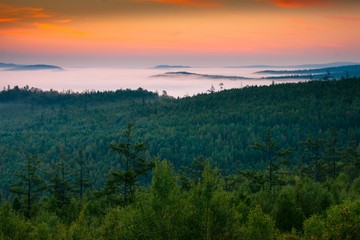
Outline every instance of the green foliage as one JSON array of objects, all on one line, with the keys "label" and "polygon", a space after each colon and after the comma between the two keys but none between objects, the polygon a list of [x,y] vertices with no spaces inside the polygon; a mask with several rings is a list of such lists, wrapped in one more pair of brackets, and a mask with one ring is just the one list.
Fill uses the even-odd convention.
[{"label": "green foliage", "polygon": [[140,192],[136,195],[133,205],[122,208],[117,208],[112,210],[106,215],[102,231],[104,238],[110,235],[116,239],[181,239],[181,236],[185,234],[185,224],[187,211],[185,204],[185,198],[181,193],[178,185],[178,181],[174,174],[172,169],[168,162],[157,160],[155,166],[151,185],[148,191]]},{"label": "green foliage", "polygon": [[283,149],[279,149],[276,142],[272,136],[270,127],[268,128],[265,135],[264,139],[262,143],[258,142],[255,143],[253,147],[258,150],[262,151],[264,154],[265,161],[266,161],[268,165],[269,177],[269,186],[270,190],[271,190],[276,181],[275,182],[274,176],[276,172],[279,168],[279,162],[277,162],[278,159],[286,156],[290,154],[292,150],[290,149],[292,148]]},{"label": "green foliage", "polygon": [[320,181],[321,175],[323,175],[321,167],[322,165],[320,157],[321,157],[320,152],[321,154],[323,144],[324,144],[323,140],[314,138],[311,135],[307,137],[305,141],[299,143],[305,147],[304,151],[308,152],[308,159],[309,163],[307,167],[307,173],[311,175],[312,173],[314,181]]},{"label": "green foliage", "polygon": [[60,153],[60,157],[53,168],[50,174],[49,184],[48,188],[52,197],[53,204],[59,209],[66,208],[67,206],[70,202],[71,186],[69,182],[68,175],[69,175],[68,168],[68,167],[65,161],[65,154],[63,148],[63,146],[61,146],[59,151]]},{"label": "green foliage", "polygon": [[310,217],[311,215],[316,214],[323,212],[332,204],[333,200],[332,194],[328,190],[326,187],[316,182],[305,179],[297,184],[295,188],[296,194],[296,200],[297,204],[300,208],[306,218]]},{"label": "green foliage", "polygon": [[39,212],[39,214],[35,217],[32,220],[33,229],[30,235],[33,239],[66,239],[67,232],[66,227],[63,223],[62,225],[60,218],[54,213],[49,212],[44,210],[44,211]]},{"label": "green foliage", "polygon": [[[150,187],[136,190],[134,201],[125,206],[119,207],[108,207],[100,212],[101,200],[84,198],[81,205],[78,199],[71,198],[69,205],[60,209],[56,209],[56,204],[44,199],[37,204],[43,208],[31,220],[27,220],[12,209],[9,203],[2,203],[0,207],[0,236],[4,239],[177,239],[301,239],[302,235],[306,239],[355,239],[359,238],[360,217],[360,201],[356,200],[338,205],[334,201],[327,202],[331,197],[328,187],[330,183],[320,183],[307,179],[303,180],[297,179],[296,184],[274,189],[270,192],[267,188],[251,194],[247,198],[243,197],[248,192],[241,188],[229,191],[225,191],[223,179],[218,170],[205,164],[199,181],[193,182],[188,190],[181,188],[179,179],[169,162],[156,160]],[[264,212],[258,202],[267,208]],[[305,212],[309,216],[305,221]],[[310,204],[312,198],[314,205]]]},{"label": "green foliage", "polygon": [[358,178],[354,179],[349,188],[349,194],[352,199],[360,199],[360,175]]},{"label": "green foliage", "polygon": [[304,236],[306,240],[311,240],[316,239],[321,240],[319,239],[324,239],[325,227],[325,223],[323,219],[318,215],[314,214],[309,218],[304,221]]},{"label": "green foliage", "polygon": [[122,187],[122,193],[123,205],[129,204],[133,199],[135,185],[139,177],[140,176],[145,174],[152,167],[152,163],[145,160],[143,156],[143,153],[146,149],[144,144],[140,143],[133,143],[131,139],[133,124],[128,124],[127,129],[125,130],[123,135],[124,141],[116,145],[114,144],[111,145],[111,149],[121,154],[122,159],[121,160],[124,169],[118,170],[114,170],[111,172],[106,184],[104,191],[105,194],[115,194],[119,192],[119,188]]},{"label": "green foliage", "polygon": [[[97,92],[78,94],[15,88],[0,92],[0,155],[1,197],[13,203],[0,203],[0,239],[303,239],[359,239],[360,219],[359,187],[360,159],[360,120],[359,101],[360,79],[348,80],[277,85],[266,87],[247,87],[240,90],[230,90],[180,99],[162,98],[141,89],[135,91]],[[118,142],[118,130],[129,122],[136,122],[136,133],[129,124]],[[152,166],[148,159],[169,159],[169,161],[156,160],[152,175],[145,174]],[[42,185],[40,179],[47,181],[48,191],[41,191]],[[285,156],[289,164],[285,166],[282,161]],[[16,194],[9,192],[11,184]],[[91,186],[85,183],[91,178]]]},{"label": "green foliage", "polygon": [[358,200],[352,203],[346,203],[339,205],[331,207],[327,212],[327,216],[325,225],[326,229],[325,236],[330,239],[348,240],[353,239],[360,239],[360,201]]},{"label": "green foliage", "polygon": [[202,174],[205,168],[209,163],[209,160],[206,160],[204,157],[200,156],[201,157],[196,157],[191,164],[191,166],[182,166],[180,170],[180,178],[181,184],[184,189],[188,190],[190,189],[192,184],[195,184],[202,180]]},{"label": "green foliage", "polygon": [[121,208],[118,207],[110,210],[106,215],[100,230],[103,239],[110,239],[108,240],[117,239],[137,239],[137,231],[135,230],[137,226],[136,222],[137,210],[130,206],[125,207]]},{"label": "green foliage", "polygon": [[[11,186],[10,191],[15,193],[23,197],[26,206],[24,212],[26,217],[30,217],[34,214],[35,208],[34,210],[34,205],[35,201],[39,198],[39,194],[44,191],[46,186],[43,179],[39,175],[39,171],[38,166],[40,161],[34,156],[29,156],[25,165],[21,173],[17,174],[19,179],[16,183]],[[18,198],[15,198],[14,205],[15,209],[20,209],[21,207]]]},{"label": "green foliage", "polygon": [[150,202],[150,210],[149,215],[153,217],[152,221],[153,225],[152,230],[155,236],[162,239],[177,239],[182,233],[182,227],[186,211],[184,204],[181,200],[184,196],[180,192],[178,185],[178,181],[174,174],[173,170],[167,161],[162,161],[157,160],[155,163],[155,167],[153,171],[153,176],[150,188],[151,197]]},{"label": "green foliage", "polygon": [[304,219],[304,215],[300,207],[298,207],[296,200],[296,194],[294,188],[289,186],[282,189],[278,196],[278,197],[275,203],[273,216],[276,222],[276,226],[282,231],[289,232],[294,228],[298,230],[302,230],[302,227]]},{"label": "green foliage", "polygon": [[259,240],[257,239],[268,240],[275,239],[275,223],[272,218],[268,215],[264,214],[261,208],[257,204],[256,208],[251,210],[248,216],[248,220],[246,226],[246,235],[245,239],[252,240]]},{"label": "green foliage", "polygon": [[136,123],[136,132],[132,135],[133,143],[145,143],[147,150],[143,153],[148,159],[158,156],[162,159],[168,159],[176,169],[185,166],[190,166],[195,157],[202,156],[221,169],[228,175],[240,169],[255,170],[264,169],[268,164],[264,155],[249,146],[266,137],[267,129],[271,128],[271,135],[280,149],[295,149],[288,157],[291,166],[301,163],[306,175],[314,176],[313,154],[304,155],[304,148],[299,146],[309,135],[325,140],[318,154],[325,165],[319,164],[319,177],[321,181],[333,175],[327,145],[331,136],[331,128],[336,130],[336,147],[337,151],[336,174],[345,168],[354,179],[358,175],[360,167],[357,148],[360,134],[358,96],[360,89],[360,82],[357,78],[337,81],[315,81],[306,83],[273,85],[268,87],[249,87],[179,99],[164,99],[143,90],[121,90],[114,92],[89,92],[81,94],[71,93],[44,92],[39,90],[14,88],[0,92],[0,150],[3,160],[1,171],[4,178],[0,187],[5,191],[16,181],[12,173],[20,167],[19,163],[26,161],[27,156],[36,152],[45,171],[49,173],[59,158],[58,148],[62,145],[67,165],[74,166],[78,155],[82,150],[86,167],[85,172],[92,181],[92,188],[99,189],[103,187],[106,179],[106,174],[123,166],[108,147],[112,143],[118,138],[118,130],[123,128],[129,122]]},{"label": "green foliage", "polygon": [[259,205],[263,211],[267,214],[271,214],[272,213],[275,206],[275,203],[278,197],[280,189],[274,189],[271,191],[267,189],[266,189],[262,191],[259,191],[251,195],[250,198],[251,202],[254,206]]},{"label": "green foliage", "polygon": [[23,217],[14,212],[14,211],[11,207],[11,205],[7,202],[2,202],[0,208],[0,238],[3,239],[20,239],[18,240],[27,239],[28,237],[28,232],[29,234],[31,228],[30,227],[29,223],[27,223]]},{"label": "green foliage", "polygon": [[237,206],[232,195],[224,191],[223,186],[223,182],[220,177],[218,169],[213,169],[206,163],[200,181],[195,183],[190,191],[189,190],[192,213],[189,219],[189,224],[192,226],[189,237],[193,237],[197,239],[233,239],[236,235],[234,229],[239,228],[240,226],[241,215],[237,211]]}]

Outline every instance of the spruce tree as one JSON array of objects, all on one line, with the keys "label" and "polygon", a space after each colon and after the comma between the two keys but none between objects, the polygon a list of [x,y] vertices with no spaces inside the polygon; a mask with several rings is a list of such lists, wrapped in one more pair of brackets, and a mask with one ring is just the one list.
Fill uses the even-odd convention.
[{"label": "spruce tree", "polygon": [[146,149],[145,145],[142,143],[133,142],[132,136],[133,132],[133,124],[129,123],[126,129],[123,134],[123,141],[118,144],[110,144],[111,149],[121,155],[121,160],[122,169],[115,170],[111,172],[106,182],[106,185],[104,190],[106,194],[115,194],[121,191],[123,205],[128,205],[132,201],[135,189],[136,184],[140,176],[146,174],[147,171],[150,170],[153,164],[151,161],[146,161],[143,155]]},{"label": "spruce tree", "polygon": [[31,155],[27,158],[26,165],[21,172],[17,175],[18,179],[17,182],[12,185],[10,191],[11,191],[21,196],[25,201],[26,208],[24,212],[26,217],[31,217],[33,214],[33,207],[39,195],[45,188],[45,184],[43,179],[41,178],[40,173],[38,166],[40,162],[36,156],[37,155]]},{"label": "spruce tree", "polygon": [[274,186],[274,175],[279,166],[277,160],[288,155],[292,152],[292,148],[279,148],[275,140],[272,135],[271,130],[272,129],[268,128],[265,135],[263,142],[256,142],[252,147],[263,152],[265,156],[264,155],[266,163],[267,161],[269,172],[269,187],[271,191],[273,184]]}]

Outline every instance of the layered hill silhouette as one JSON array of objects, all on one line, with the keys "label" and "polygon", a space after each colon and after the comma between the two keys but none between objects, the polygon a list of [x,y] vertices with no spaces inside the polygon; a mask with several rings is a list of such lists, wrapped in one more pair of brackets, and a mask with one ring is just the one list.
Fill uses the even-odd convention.
[{"label": "layered hill silhouette", "polygon": [[64,70],[64,69],[58,66],[45,64],[24,65],[22,64],[4,63],[0,63],[0,69],[3,71],[25,71],[44,70]]}]

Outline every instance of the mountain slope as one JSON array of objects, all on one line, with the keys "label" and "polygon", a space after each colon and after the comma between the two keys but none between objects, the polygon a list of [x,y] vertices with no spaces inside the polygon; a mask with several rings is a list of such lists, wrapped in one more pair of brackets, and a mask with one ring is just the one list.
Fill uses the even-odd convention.
[{"label": "mountain slope", "polygon": [[[61,94],[54,92],[44,92],[33,89],[14,89],[0,92],[0,150],[3,160],[1,176],[6,176],[2,184],[7,186],[11,182],[12,174],[29,155],[35,152],[42,161],[44,169],[49,169],[64,156],[69,169],[77,164],[73,163],[81,150],[87,163],[87,167],[95,188],[103,185],[104,177],[117,163],[117,155],[109,147],[110,143],[117,143],[121,141],[121,133],[129,121],[135,124],[134,141],[145,143],[148,150],[147,157],[152,159],[156,156],[170,161],[177,168],[190,164],[195,157],[203,156],[226,173],[234,172],[238,169],[252,169],[265,168],[262,154],[252,147],[254,143],[261,140],[269,127],[279,147],[292,147],[294,150],[289,159],[292,165],[303,160],[304,149],[298,144],[310,135],[318,139],[328,139],[333,129],[337,131],[338,147],[344,147],[353,137],[357,143],[360,139],[360,79],[348,79],[337,81],[315,81],[306,83],[274,85],[267,87],[249,87],[179,99],[166,98],[140,89],[136,91],[124,90],[113,92],[77,94]],[[321,151],[325,153],[325,142]]]}]

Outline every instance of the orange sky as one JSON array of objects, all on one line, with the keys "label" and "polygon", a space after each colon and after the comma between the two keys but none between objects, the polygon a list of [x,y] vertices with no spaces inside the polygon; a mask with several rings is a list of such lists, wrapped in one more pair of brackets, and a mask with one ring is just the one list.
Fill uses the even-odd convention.
[{"label": "orange sky", "polygon": [[100,64],[116,60],[120,63],[127,63],[142,65],[164,63],[159,61],[167,61],[172,64],[215,65],[228,64],[232,65],[270,63],[278,64],[291,63],[345,61],[360,61],[360,1],[342,0],[242,0],[76,0],[48,1],[0,0],[0,62],[31,62],[48,61],[60,64],[77,65],[89,62],[89,58],[93,59],[91,64],[96,65],[96,58]]}]

